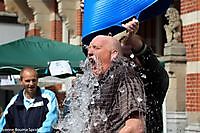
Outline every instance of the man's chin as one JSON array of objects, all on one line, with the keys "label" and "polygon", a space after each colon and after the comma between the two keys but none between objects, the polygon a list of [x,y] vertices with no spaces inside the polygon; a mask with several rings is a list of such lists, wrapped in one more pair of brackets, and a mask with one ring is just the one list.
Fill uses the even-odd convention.
[{"label": "man's chin", "polygon": [[31,92],[35,92],[36,90],[36,88],[28,88],[28,91]]},{"label": "man's chin", "polygon": [[92,72],[95,77],[99,75],[98,74],[96,71],[92,71]]},{"label": "man's chin", "polygon": [[92,72],[95,77],[99,77],[100,73],[99,71],[95,69],[96,70],[92,70]]},{"label": "man's chin", "polygon": [[103,73],[98,71],[99,72],[93,72],[94,77],[98,79],[101,79],[103,75]]}]

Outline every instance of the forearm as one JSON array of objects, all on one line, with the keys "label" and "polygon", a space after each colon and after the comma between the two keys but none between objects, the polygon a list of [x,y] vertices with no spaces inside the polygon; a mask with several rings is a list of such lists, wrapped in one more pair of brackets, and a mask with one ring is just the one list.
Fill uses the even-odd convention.
[{"label": "forearm", "polygon": [[132,46],[131,52],[132,50],[132,52],[135,56],[140,62],[144,68],[153,69],[160,67],[161,67],[160,63],[155,55],[154,55],[152,50],[146,45],[141,37],[137,35],[130,33],[128,35],[128,39],[126,43],[127,43]]},{"label": "forearm", "polygon": [[141,65],[144,69],[144,72],[148,79],[148,81],[154,83],[152,84],[153,88],[157,88],[157,91],[153,91],[151,92],[155,94],[153,95],[157,95],[157,97],[161,104],[162,103],[163,103],[164,98],[166,94],[166,92],[168,88],[169,82],[169,78],[167,72],[164,68],[164,67],[159,61],[155,55],[153,53],[151,49],[147,47],[140,55],[137,55],[137,59],[138,59]]},{"label": "forearm", "polygon": [[143,40],[140,36],[135,34],[131,32],[126,34],[128,34],[128,36],[126,42],[123,43],[127,44],[126,43],[129,45],[132,45],[133,46],[131,50],[132,50],[133,53],[137,53],[140,52],[143,46]]},{"label": "forearm", "polygon": [[141,49],[140,52],[141,53],[136,53],[136,56],[137,58],[140,62],[144,68],[147,68],[151,70],[157,69],[161,69],[162,67],[159,61],[155,55],[154,55],[152,51],[149,47],[148,48],[146,44],[142,44],[146,46],[142,48],[144,48],[145,49]]},{"label": "forearm", "polygon": [[130,118],[132,119],[128,119],[125,123],[125,126],[118,132],[120,133],[144,133],[145,129],[144,119],[140,118],[142,119]]}]

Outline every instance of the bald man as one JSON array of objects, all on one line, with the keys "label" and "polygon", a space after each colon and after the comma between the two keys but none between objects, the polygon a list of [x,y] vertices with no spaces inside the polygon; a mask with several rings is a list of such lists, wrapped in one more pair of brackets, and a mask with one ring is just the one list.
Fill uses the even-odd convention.
[{"label": "bald man", "polygon": [[129,62],[125,58],[121,56],[120,44],[117,40],[110,36],[99,35],[92,40],[89,46],[88,51],[88,59],[89,59],[92,72],[98,80],[99,86],[95,90],[91,90],[92,92],[93,102],[89,105],[90,113],[91,111],[89,127],[91,133],[143,133],[145,130],[145,125],[144,121],[145,115],[145,102],[144,86],[141,80],[137,74],[134,70],[134,64]]}]

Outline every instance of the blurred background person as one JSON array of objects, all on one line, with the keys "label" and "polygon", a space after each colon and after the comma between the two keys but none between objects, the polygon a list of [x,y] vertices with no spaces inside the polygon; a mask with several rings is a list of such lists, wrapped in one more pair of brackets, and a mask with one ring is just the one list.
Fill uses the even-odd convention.
[{"label": "blurred background person", "polygon": [[54,93],[50,90],[42,89],[36,85],[38,85],[38,75],[35,69],[31,67],[26,67],[21,70],[20,75],[20,83],[23,87],[23,89],[11,99],[10,103],[7,106],[0,120],[0,132],[4,131],[25,132],[43,132],[48,133],[52,132],[52,125],[57,122],[58,116],[58,105],[57,100]]}]

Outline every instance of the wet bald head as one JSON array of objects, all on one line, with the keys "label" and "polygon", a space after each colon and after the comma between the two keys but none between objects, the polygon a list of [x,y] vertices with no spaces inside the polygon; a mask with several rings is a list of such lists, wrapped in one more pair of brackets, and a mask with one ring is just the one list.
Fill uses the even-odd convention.
[{"label": "wet bald head", "polygon": [[106,48],[110,51],[114,50],[118,52],[120,56],[121,54],[121,49],[120,42],[116,39],[111,36],[99,35],[97,36],[92,40],[90,44],[95,44],[97,42],[102,45],[105,45],[105,49]]},{"label": "wet bald head", "polygon": [[91,65],[94,76],[95,74],[98,78],[99,75],[103,75],[110,67],[112,63],[112,61],[116,59],[119,56],[117,55],[121,55],[121,49],[119,41],[110,36],[98,35],[92,40],[88,48],[88,57],[92,65]]}]

